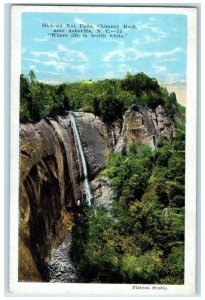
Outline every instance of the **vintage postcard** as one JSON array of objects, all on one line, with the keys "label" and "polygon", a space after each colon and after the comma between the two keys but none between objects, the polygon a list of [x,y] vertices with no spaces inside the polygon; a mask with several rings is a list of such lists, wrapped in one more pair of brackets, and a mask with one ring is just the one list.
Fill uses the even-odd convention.
[{"label": "vintage postcard", "polygon": [[195,294],[196,176],[196,146],[197,68],[197,8],[155,7],[23,6],[12,6],[11,61],[11,188],[10,293],[129,296],[190,296]]}]

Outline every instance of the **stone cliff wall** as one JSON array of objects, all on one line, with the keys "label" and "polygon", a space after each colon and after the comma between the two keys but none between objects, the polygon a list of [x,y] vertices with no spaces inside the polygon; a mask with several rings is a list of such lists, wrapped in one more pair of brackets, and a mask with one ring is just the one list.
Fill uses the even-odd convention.
[{"label": "stone cliff wall", "polygon": [[[43,120],[34,124],[22,124],[20,130],[20,182],[19,201],[20,213],[19,236],[20,240],[19,271],[19,280],[37,280],[46,279],[46,275],[44,265],[45,259],[50,253],[52,247],[60,242],[68,231],[72,224],[72,216],[67,209],[71,204],[75,200],[70,176],[68,170],[64,144],[49,122]],[[39,279],[39,272],[29,276],[24,267],[24,255],[30,263],[35,263],[37,268],[40,272],[42,278]],[[72,134],[70,138],[72,141]]]},{"label": "stone cliff wall", "polygon": [[157,147],[159,141],[162,136],[167,138],[171,143],[176,134],[176,129],[174,124],[170,117],[166,113],[164,108],[160,105],[155,109],[147,109],[140,107],[136,105],[130,110],[125,113],[123,127],[122,131],[115,148],[116,151],[122,151],[123,148],[129,149],[129,145],[133,143],[138,146],[145,144],[149,145],[153,149]]},{"label": "stone cliff wall", "polygon": [[107,165],[110,152],[112,148],[112,142],[110,136],[110,132],[109,128],[99,117],[95,117],[93,113],[88,113],[76,112],[75,114],[78,127],[84,152],[87,162],[88,167],[88,171],[90,178],[94,178],[98,174],[100,170],[104,169]]},{"label": "stone cliff wall", "polygon": [[[78,212],[78,206],[84,196],[82,165],[78,153],[74,139],[69,116],[59,116],[54,119],[48,118],[32,124],[22,124],[20,128],[20,174],[19,197],[20,218],[19,229],[19,281],[36,281],[47,280],[46,261],[50,254],[52,249],[58,246],[65,238],[71,229],[73,220],[73,212]],[[87,162],[90,177],[94,177],[102,169],[106,167],[109,153],[111,149],[105,125],[97,118],[90,114],[81,115],[76,112],[76,118]],[[26,255],[27,266],[31,266],[31,273],[25,266],[25,257]]]}]

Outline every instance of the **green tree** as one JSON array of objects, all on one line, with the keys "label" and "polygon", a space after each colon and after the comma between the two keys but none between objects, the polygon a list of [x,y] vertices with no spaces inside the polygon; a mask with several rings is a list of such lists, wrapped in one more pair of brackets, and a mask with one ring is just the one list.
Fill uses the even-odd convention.
[{"label": "green tree", "polygon": [[177,100],[175,92],[172,92],[168,97],[167,102],[165,104],[165,108],[168,113],[171,117],[173,117],[175,113],[176,113],[178,108],[177,104]]},{"label": "green tree", "polygon": [[31,84],[32,83],[36,80],[36,76],[33,70],[30,70],[28,76],[30,80]]},{"label": "green tree", "polygon": [[96,116],[99,116],[100,114],[100,103],[98,99],[96,98],[98,97],[94,97],[93,102],[93,111]]},{"label": "green tree", "polygon": [[22,74],[20,76],[20,113],[20,121],[23,122],[27,122],[32,120],[30,114],[29,105],[32,100],[31,97],[29,85],[28,79]]},{"label": "green tree", "polygon": [[122,101],[118,100],[112,95],[107,95],[107,96],[100,100],[100,113],[104,121],[110,123],[118,119],[122,119],[122,115],[124,111],[124,104]]}]

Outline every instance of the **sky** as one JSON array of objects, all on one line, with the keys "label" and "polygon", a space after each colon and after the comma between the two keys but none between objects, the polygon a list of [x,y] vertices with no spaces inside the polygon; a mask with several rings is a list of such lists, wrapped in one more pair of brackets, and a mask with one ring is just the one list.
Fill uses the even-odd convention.
[{"label": "sky", "polygon": [[[184,105],[186,100],[186,64],[187,42],[187,16],[180,14],[119,14],[91,13],[87,14],[83,13],[23,13],[22,20],[22,74],[28,74],[30,70],[34,71],[38,80],[49,83],[72,82],[86,80],[91,80],[95,81],[107,78],[124,78],[127,72],[134,74],[141,72],[145,73],[149,76],[157,79],[161,85],[166,86],[169,91],[176,91],[179,101]],[[55,30],[60,30],[57,37]]]}]

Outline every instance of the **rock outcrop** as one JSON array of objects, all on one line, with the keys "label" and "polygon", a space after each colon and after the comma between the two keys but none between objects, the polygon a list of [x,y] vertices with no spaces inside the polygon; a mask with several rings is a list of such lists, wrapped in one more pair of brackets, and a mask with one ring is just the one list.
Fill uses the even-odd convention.
[{"label": "rock outcrop", "polygon": [[98,117],[96,117],[91,113],[75,112],[75,116],[79,131],[83,148],[87,163],[88,167],[88,171],[90,178],[94,178],[97,174],[107,166],[109,155],[113,146],[110,128]]},{"label": "rock outcrop", "polygon": [[94,199],[94,206],[97,207],[103,207],[107,209],[107,211],[111,211],[112,210],[113,194],[110,184],[109,179],[110,178],[102,176],[104,177],[97,178],[91,182],[91,186],[93,191]]},{"label": "rock outcrop", "polygon": [[114,150],[118,151],[122,151],[123,148],[129,149],[129,146],[133,143],[138,146],[145,144],[149,145],[153,149],[157,147],[159,141],[161,136],[165,137],[171,142],[173,138],[174,138],[176,134],[176,130],[175,126],[173,122],[170,118],[165,112],[164,108],[160,105],[155,109],[146,109],[142,107],[135,105],[132,109],[126,112],[124,116],[124,121],[122,131],[119,139]]}]

